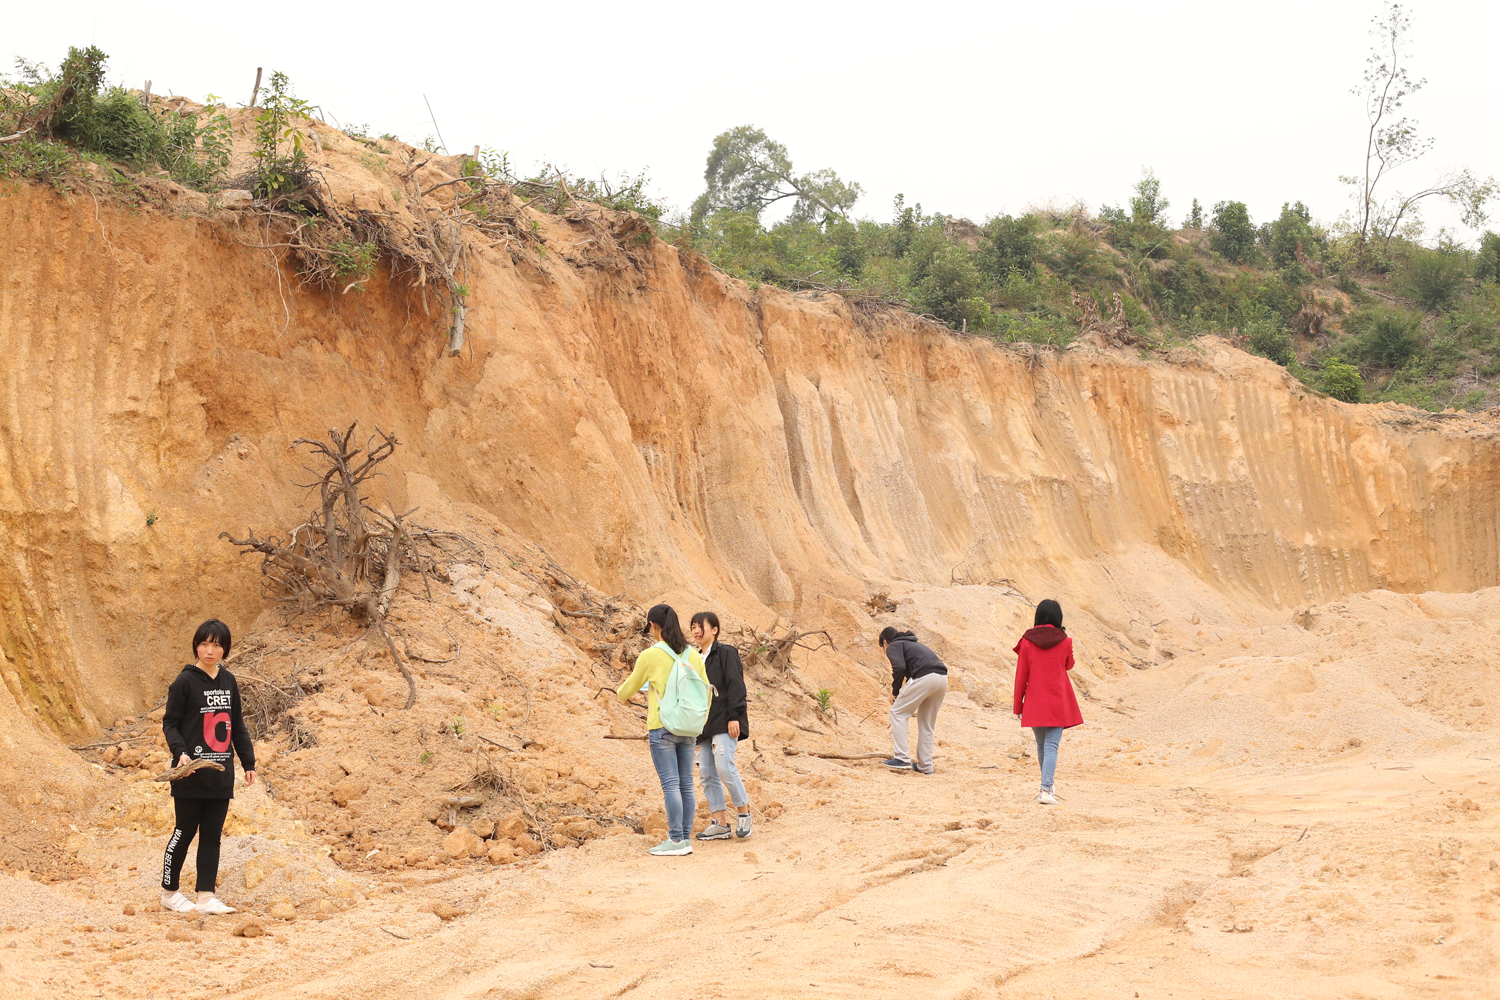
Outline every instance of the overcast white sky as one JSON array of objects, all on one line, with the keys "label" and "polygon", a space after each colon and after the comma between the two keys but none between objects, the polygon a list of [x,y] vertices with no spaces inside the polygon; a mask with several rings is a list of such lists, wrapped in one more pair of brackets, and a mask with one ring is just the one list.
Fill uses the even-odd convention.
[{"label": "overcast white sky", "polygon": [[[701,191],[704,158],[717,132],[751,122],[787,146],[799,171],[827,167],[865,186],[856,214],[887,220],[897,191],[931,211],[981,218],[1050,200],[1123,204],[1144,165],[1155,168],[1178,220],[1192,201],[1246,200],[1257,223],[1275,215],[1283,201],[1302,199],[1326,222],[1349,206],[1338,176],[1361,168],[1363,108],[1348,92],[1360,76],[1378,0],[1269,0],[1256,4],[1149,2],[827,3],[820,0],[750,4],[577,2],[558,4],[318,3],[264,6],[74,1],[63,8],[26,4],[7,11],[0,58],[22,55],[56,65],[69,44],[97,44],[110,55],[110,79],[199,98],[212,91],[237,104],[248,101],[257,65],[284,70],[302,95],[342,123],[359,122],[417,143],[433,131],[425,94],[453,151],[479,144],[507,150],[520,168],[551,160],[582,174],[648,170],[655,194],[683,208]],[[1407,5],[1414,19],[1412,72],[1430,81],[1405,109],[1438,143],[1427,159],[1393,176],[1402,187],[1417,188],[1446,169],[1468,165],[1483,176],[1500,173],[1500,107],[1494,73],[1500,2],[1418,0]],[[1426,210],[1430,234],[1457,216],[1433,204]]]}]

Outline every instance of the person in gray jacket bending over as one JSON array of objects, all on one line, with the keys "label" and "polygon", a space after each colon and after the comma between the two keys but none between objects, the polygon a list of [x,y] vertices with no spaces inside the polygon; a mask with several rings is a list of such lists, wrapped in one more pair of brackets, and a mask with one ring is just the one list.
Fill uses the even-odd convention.
[{"label": "person in gray jacket bending over", "polygon": [[[948,690],[947,668],[932,650],[918,641],[912,632],[887,627],[880,633],[879,642],[892,666],[892,704],[889,715],[895,749],[894,756],[882,762],[894,770],[912,770],[922,774],[932,774],[937,715]],[[918,720],[918,735],[916,755],[912,757],[908,749],[908,724],[914,714]]]}]

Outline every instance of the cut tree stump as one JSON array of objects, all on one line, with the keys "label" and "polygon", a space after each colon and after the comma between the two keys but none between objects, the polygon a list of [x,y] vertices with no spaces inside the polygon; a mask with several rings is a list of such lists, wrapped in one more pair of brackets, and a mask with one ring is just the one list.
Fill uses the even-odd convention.
[{"label": "cut tree stump", "polygon": [[224,771],[223,766],[215,762],[202,759],[194,759],[187,764],[172,768],[154,778],[153,782],[176,781],[188,776],[199,770],[211,769],[217,771]]}]

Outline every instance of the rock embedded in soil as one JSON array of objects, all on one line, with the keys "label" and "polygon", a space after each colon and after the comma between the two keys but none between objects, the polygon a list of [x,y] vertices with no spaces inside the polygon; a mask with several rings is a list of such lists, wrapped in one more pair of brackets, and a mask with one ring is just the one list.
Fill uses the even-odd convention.
[{"label": "rock embedded in soil", "polygon": [[476,835],[482,839],[490,839],[495,835],[496,825],[493,819],[485,818],[481,818],[470,824],[470,828]]},{"label": "rock embedded in soil", "polygon": [[455,908],[449,904],[443,901],[434,901],[430,907],[430,912],[446,923],[463,914]]},{"label": "rock embedded in soil", "polygon": [[349,777],[337,783],[332,790],[331,795],[334,802],[341,807],[345,807],[352,801],[363,795],[369,788],[368,782],[357,778]]},{"label": "rock embedded in soil", "polygon": [[296,919],[298,914],[296,909],[292,904],[285,902],[278,902],[269,908],[268,915],[275,919],[286,921],[291,921]]},{"label": "rock embedded in soil", "polygon": [[136,907],[132,904],[126,904],[123,908],[122,913],[127,916],[132,916],[136,914]]},{"label": "rock embedded in soil", "polygon": [[497,865],[512,863],[516,857],[515,851],[509,844],[501,843],[491,847],[486,855],[490,863]]},{"label": "rock embedded in soil", "polygon": [[543,850],[542,846],[539,842],[529,835],[524,834],[512,839],[517,852],[526,855],[533,855],[539,853]]},{"label": "rock embedded in soil", "polygon": [[485,852],[484,843],[473,831],[466,827],[458,827],[442,840],[442,848],[450,856],[455,859],[461,859],[473,856],[482,856]]},{"label": "rock embedded in soil", "polygon": [[236,937],[254,938],[266,935],[265,926],[261,920],[252,916],[244,918],[237,924],[232,933]]},{"label": "rock embedded in soil", "polygon": [[528,825],[521,813],[516,811],[507,814],[497,821],[493,836],[498,839],[511,839],[528,834]]}]

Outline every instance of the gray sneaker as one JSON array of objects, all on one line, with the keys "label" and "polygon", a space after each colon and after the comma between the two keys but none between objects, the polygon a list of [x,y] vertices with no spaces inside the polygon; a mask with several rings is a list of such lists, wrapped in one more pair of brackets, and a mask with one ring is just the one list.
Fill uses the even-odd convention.
[{"label": "gray sneaker", "polygon": [[723,840],[731,839],[731,829],[715,821],[695,836],[699,841]]},{"label": "gray sneaker", "polygon": [[737,823],[735,831],[735,836],[740,839],[748,838],[751,834],[751,815],[748,813],[741,813],[737,815]]}]

